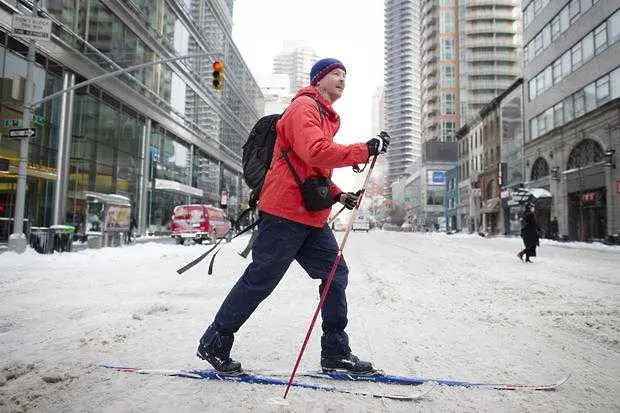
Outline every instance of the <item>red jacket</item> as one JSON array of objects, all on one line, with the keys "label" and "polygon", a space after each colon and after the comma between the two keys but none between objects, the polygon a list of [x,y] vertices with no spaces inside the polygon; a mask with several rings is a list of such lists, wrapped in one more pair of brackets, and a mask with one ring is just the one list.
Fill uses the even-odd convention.
[{"label": "red jacket", "polygon": [[[305,209],[300,189],[281,152],[287,148],[291,148],[288,156],[302,183],[307,177],[318,176],[331,178],[333,168],[350,166],[366,162],[369,158],[367,145],[363,143],[344,145],[334,143],[333,138],[340,126],[340,118],[327,99],[320,95],[313,85],[300,90],[277,124],[277,137],[271,166],[266,176],[264,185],[260,194],[259,209],[267,213],[297,222],[316,227],[323,227],[330,213],[330,208],[319,211],[309,211]],[[315,100],[303,94],[311,94],[322,106],[324,112],[322,118]],[[342,191],[333,183],[330,191],[334,197]]]}]

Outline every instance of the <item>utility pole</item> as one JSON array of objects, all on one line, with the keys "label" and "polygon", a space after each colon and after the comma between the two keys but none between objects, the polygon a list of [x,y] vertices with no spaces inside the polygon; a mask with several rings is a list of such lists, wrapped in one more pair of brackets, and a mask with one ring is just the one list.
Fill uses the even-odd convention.
[{"label": "utility pole", "polygon": [[[27,181],[26,168],[28,160],[29,136],[25,136],[20,139],[20,158],[18,170],[18,181],[16,195],[15,210],[13,220],[13,233],[9,236],[8,245],[9,249],[16,252],[21,253],[25,251],[27,244],[26,236],[23,232],[26,187]],[[27,61],[22,127],[29,130],[32,117],[32,102],[34,98],[33,71],[33,67],[36,49],[34,32],[25,28],[23,33],[29,37],[29,43]],[[36,21],[38,14],[38,0],[34,0],[32,8],[32,21]],[[14,19],[13,28],[14,32],[18,33]]]}]

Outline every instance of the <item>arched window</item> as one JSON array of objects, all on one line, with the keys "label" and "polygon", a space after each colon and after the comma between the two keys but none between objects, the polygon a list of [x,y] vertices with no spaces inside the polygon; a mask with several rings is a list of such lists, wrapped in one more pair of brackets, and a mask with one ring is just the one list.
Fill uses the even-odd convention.
[{"label": "arched window", "polygon": [[588,165],[602,161],[604,157],[603,151],[599,144],[595,141],[590,139],[584,139],[574,147],[569,156],[567,164],[567,170],[576,169],[574,168],[584,167]]},{"label": "arched window", "polygon": [[532,167],[531,174],[531,180],[534,181],[549,175],[549,166],[544,158],[537,158]]}]

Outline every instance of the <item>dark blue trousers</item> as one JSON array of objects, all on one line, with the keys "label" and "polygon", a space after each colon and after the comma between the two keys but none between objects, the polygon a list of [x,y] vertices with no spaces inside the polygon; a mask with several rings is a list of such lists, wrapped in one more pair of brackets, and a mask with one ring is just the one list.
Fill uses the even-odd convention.
[{"label": "dark blue trousers", "polygon": [[[235,334],[264,299],[268,297],[278,284],[293,261],[296,260],[312,279],[320,279],[319,294],[321,294],[338,252],[338,244],[332,231],[326,224],[321,229],[298,223],[261,212],[257,235],[252,251],[253,260],[227,296],[216,315],[214,321],[202,337],[201,344],[208,347],[210,353],[224,358],[229,357]],[[348,341],[348,337],[344,330],[348,322],[347,313],[346,289],[348,281],[348,269],[343,257],[341,258],[325,300],[321,310],[323,335],[321,341],[323,357],[347,357],[351,352]]]}]

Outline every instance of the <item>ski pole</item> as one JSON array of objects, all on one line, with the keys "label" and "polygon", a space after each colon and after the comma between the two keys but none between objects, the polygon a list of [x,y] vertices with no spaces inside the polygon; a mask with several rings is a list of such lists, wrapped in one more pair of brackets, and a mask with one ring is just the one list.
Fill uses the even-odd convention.
[{"label": "ski pole", "polygon": [[342,256],[343,250],[352,227],[353,221],[356,215],[355,212],[358,210],[365,192],[371,174],[378,156],[379,155],[375,155],[372,161],[368,172],[366,176],[356,204],[351,215],[350,215],[348,224],[342,240],[336,257],[317,306],[315,310],[304,340],[284,393],[283,398],[287,397],[289,390],[293,384],[294,379],[299,365],[315,324],[316,320],[325,300],[337,268]]},{"label": "ski pole", "polygon": [[346,207],[347,206],[343,206],[332,218],[328,220],[327,224],[329,225],[327,226],[331,226],[331,225],[335,220],[338,216]]}]

